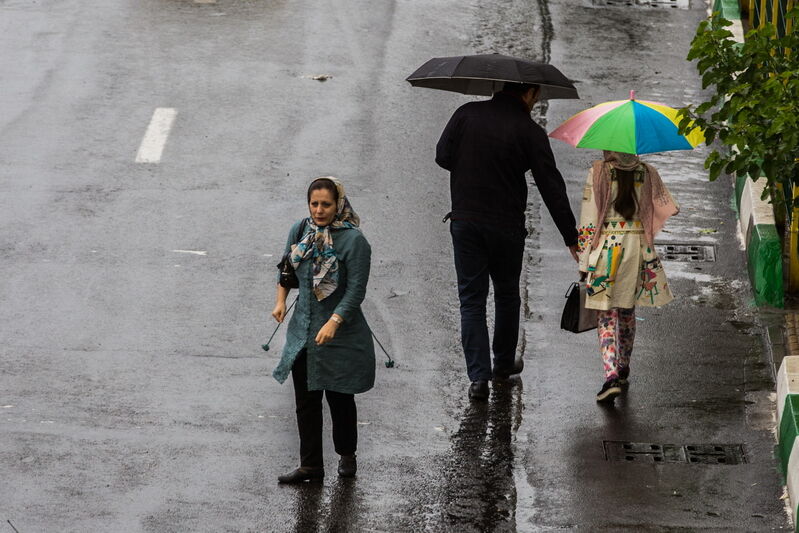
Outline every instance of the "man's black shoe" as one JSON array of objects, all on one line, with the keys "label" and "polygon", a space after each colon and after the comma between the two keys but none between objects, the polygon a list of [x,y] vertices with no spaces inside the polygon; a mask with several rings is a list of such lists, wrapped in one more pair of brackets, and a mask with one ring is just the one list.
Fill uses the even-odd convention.
[{"label": "man's black shoe", "polygon": [[509,369],[501,369],[495,368],[493,371],[493,375],[494,379],[501,379],[505,380],[510,378],[511,375],[519,374],[523,371],[524,367],[524,361],[521,357],[516,359],[515,359],[513,367]]},{"label": "man's black shoe", "polygon": [[301,483],[307,480],[322,479],[324,476],[324,470],[320,468],[307,468],[301,467],[288,473],[278,476],[278,482],[281,484],[292,484]]},{"label": "man's black shoe", "polygon": [[475,400],[484,400],[488,399],[489,393],[489,388],[487,380],[479,380],[471,383],[468,394],[470,399]]},{"label": "man's black shoe", "polygon": [[341,455],[338,466],[338,476],[346,478],[350,478],[355,476],[357,471],[357,465],[356,454],[350,455]]}]

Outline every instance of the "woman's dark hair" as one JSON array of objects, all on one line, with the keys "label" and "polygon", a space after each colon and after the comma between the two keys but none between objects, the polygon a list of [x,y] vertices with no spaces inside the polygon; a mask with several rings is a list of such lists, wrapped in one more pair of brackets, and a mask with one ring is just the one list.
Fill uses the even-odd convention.
[{"label": "woman's dark hair", "polygon": [[325,178],[318,178],[311,183],[308,189],[307,194],[307,202],[310,202],[310,198],[312,191],[317,190],[326,190],[330,191],[334,199],[334,203],[338,203],[338,190],[334,183],[330,180]]},{"label": "woman's dark hair", "polygon": [[612,169],[616,176],[617,186],[616,198],[613,203],[614,210],[621,215],[626,220],[630,220],[634,217],[638,207],[635,192],[635,171],[629,170]]}]

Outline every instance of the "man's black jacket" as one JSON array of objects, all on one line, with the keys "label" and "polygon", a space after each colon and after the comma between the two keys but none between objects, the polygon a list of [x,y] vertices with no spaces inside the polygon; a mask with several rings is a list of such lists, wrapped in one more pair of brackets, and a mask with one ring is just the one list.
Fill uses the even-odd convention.
[{"label": "man's black jacket", "polygon": [[528,191],[525,176],[526,170],[531,170],[542,198],[567,246],[576,244],[577,236],[575,219],[568,200],[565,183],[557,168],[546,132],[532,120],[520,98],[509,94],[498,93],[490,100],[467,103],[456,111],[445,128],[437,145],[436,162],[451,173],[450,184],[453,220],[474,220],[491,224],[518,227],[524,227]]}]

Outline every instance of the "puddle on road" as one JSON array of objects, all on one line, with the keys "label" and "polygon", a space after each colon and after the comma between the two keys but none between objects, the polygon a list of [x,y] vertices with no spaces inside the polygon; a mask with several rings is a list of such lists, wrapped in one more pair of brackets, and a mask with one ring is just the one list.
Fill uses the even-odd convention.
[{"label": "puddle on road", "polygon": [[712,307],[716,309],[733,311],[739,307],[739,302],[736,295],[747,289],[742,280],[732,279],[734,280],[716,280],[706,284],[699,284],[697,287],[699,293],[689,297],[692,301],[698,304]]}]

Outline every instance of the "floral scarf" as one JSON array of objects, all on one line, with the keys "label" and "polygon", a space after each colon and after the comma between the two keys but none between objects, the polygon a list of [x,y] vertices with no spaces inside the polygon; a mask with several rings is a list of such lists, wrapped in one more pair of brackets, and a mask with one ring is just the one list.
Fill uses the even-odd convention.
[{"label": "floral scarf", "polygon": [[323,300],[335,291],[338,285],[338,259],[333,244],[333,234],[332,229],[359,229],[360,219],[352,208],[345,194],[343,185],[337,178],[330,176],[325,176],[317,179],[325,179],[333,182],[338,192],[337,212],[333,222],[326,226],[320,227],[315,224],[312,217],[306,218],[306,233],[302,235],[299,242],[291,247],[290,260],[295,271],[303,260],[311,259],[313,276],[312,287],[318,301]]}]

